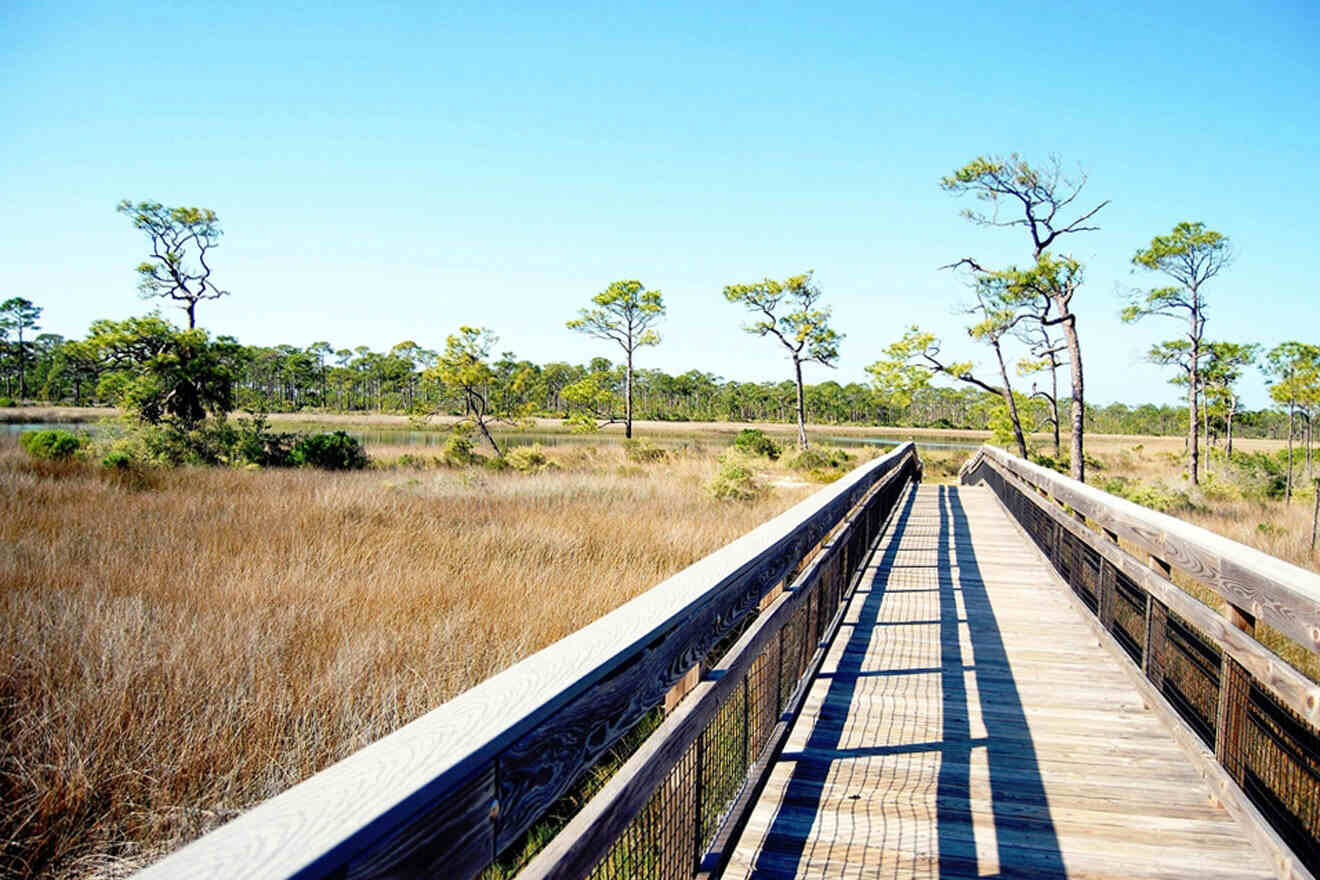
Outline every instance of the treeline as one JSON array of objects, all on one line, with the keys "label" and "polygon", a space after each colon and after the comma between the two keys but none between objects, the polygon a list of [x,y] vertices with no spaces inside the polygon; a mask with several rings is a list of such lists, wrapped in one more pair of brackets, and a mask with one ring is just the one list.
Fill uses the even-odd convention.
[{"label": "treeline", "polygon": [[[438,412],[462,416],[464,401],[434,376],[439,353],[407,340],[382,353],[365,346],[338,348],[323,341],[307,346],[245,346],[230,337],[215,340],[227,373],[233,377],[235,403],[244,410],[261,412],[394,413]],[[69,405],[118,404],[123,383],[115,366],[98,350],[97,337],[117,322],[97,322],[87,338],[73,341],[57,334],[42,333],[18,343],[17,337],[0,339],[0,380],[8,403],[22,398]],[[695,369],[674,376],[656,368],[634,370],[634,409],[638,419],[674,421],[794,422],[795,382],[739,382]],[[828,382],[804,385],[804,404],[809,422],[821,424],[852,424],[988,430],[999,398],[975,388],[923,387],[899,406],[869,384]],[[624,367],[601,357],[580,365],[561,360],[539,365],[507,353],[493,360],[495,394],[520,384],[517,395],[538,416],[567,418],[588,413],[589,406],[563,393],[590,378],[610,398],[622,402]],[[1086,407],[1086,427],[1101,433],[1173,435],[1186,429],[1186,409],[1167,405],[1114,403],[1104,407]],[[1240,411],[1234,430],[1240,436],[1286,438],[1289,419],[1284,411]]]}]

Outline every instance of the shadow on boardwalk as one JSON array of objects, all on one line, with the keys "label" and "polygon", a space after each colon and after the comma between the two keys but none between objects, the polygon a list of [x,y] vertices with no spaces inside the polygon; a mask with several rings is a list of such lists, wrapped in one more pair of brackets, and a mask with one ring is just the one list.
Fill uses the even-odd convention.
[{"label": "shadow on boardwalk", "polygon": [[[893,535],[875,560],[871,581],[859,587],[854,623],[838,633],[845,640],[836,670],[828,675],[829,689],[803,749],[782,756],[795,764],[782,804],[763,843],[751,876],[764,878],[809,875],[965,877],[985,876],[1064,877],[1066,873],[1023,707],[972,544],[967,518],[956,487],[938,487],[938,517],[911,492],[895,521]],[[938,686],[940,719],[882,719],[879,728],[892,742],[858,741],[852,706],[860,688],[895,695],[927,692]],[[858,778],[888,780],[888,789],[847,795],[873,801],[865,820],[820,818],[823,798],[839,795],[840,778],[855,786]],[[874,669],[875,639],[899,639],[938,641],[923,648],[895,648],[889,659],[926,659],[916,665],[892,662]],[[829,824],[847,840],[809,841],[808,833],[815,824]],[[889,710],[899,715],[904,700],[890,695]],[[973,737],[973,718],[984,724],[985,736]],[[989,825],[993,825],[995,846],[987,853]],[[933,836],[922,840],[920,828],[934,825]],[[881,766],[849,769],[850,764],[868,762]],[[937,493],[932,487],[921,494],[926,500]],[[949,559],[957,562],[957,583]],[[986,812],[986,775],[990,816]]]}]

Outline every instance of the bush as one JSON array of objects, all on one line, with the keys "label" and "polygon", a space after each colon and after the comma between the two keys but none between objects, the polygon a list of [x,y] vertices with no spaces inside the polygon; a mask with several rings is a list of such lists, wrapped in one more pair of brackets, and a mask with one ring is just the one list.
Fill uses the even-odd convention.
[{"label": "bush", "polygon": [[301,466],[309,466],[329,470],[353,470],[365,468],[368,460],[360,442],[341,430],[330,433],[320,433],[303,436],[295,442],[291,451],[291,458],[294,464]]},{"label": "bush", "polygon": [[813,471],[847,468],[857,457],[840,449],[816,447],[803,450],[788,461],[788,466],[794,470]]},{"label": "bush", "polygon": [[746,454],[756,456],[764,456],[773,461],[778,459],[782,451],[782,447],[759,429],[743,429],[735,438],[733,442],[734,447]]},{"label": "bush", "polygon": [[624,446],[625,457],[632,462],[640,464],[656,463],[666,461],[669,453],[663,448],[642,441],[630,439],[625,441]]},{"label": "bush", "polygon": [[104,456],[101,463],[103,467],[114,470],[124,471],[132,469],[135,464],[134,458],[127,452],[120,450],[113,450]]},{"label": "bush", "polygon": [[64,430],[55,429],[26,432],[20,435],[19,444],[32,458],[56,460],[69,460],[82,448],[84,441],[80,436]]},{"label": "bush", "polygon": [[231,455],[235,462],[244,462],[259,465],[263,467],[288,467],[294,464],[292,450],[297,440],[297,435],[289,433],[276,433],[271,431],[264,415],[258,415],[251,419],[241,419],[237,429]]},{"label": "bush", "polygon": [[449,467],[465,467],[475,463],[480,459],[472,442],[470,426],[463,425],[455,427],[450,433],[441,448],[438,460]]},{"label": "bush", "polygon": [[0,397],[0,408],[12,408],[16,406],[16,403],[14,399],[9,397]]},{"label": "bush", "polygon": [[746,501],[755,500],[765,493],[765,487],[756,480],[754,472],[747,466],[735,460],[725,460],[713,481],[709,484],[708,489],[715,498],[723,500]]},{"label": "bush", "polygon": [[509,469],[510,465],[504,456],[490,456],[483,459],[482,463],[485,469],[495,472],[501,472]]},{"label": "bush", "polygon": [[553,462],[546,456],[544,448],[539,444],[528,446],[522,446],[511,449],[504,458],[509,467],[521,473],[535,473],[553,466]]}]

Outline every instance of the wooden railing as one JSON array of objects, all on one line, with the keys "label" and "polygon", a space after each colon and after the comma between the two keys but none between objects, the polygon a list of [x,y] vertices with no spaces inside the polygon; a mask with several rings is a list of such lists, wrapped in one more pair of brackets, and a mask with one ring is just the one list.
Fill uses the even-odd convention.
[{"label": "wooden railing", "polygon": [[616,610],[146,869],[141,878],[349,878],[435,876],[458,880],[475,876],[524,835],[568,789],[644,716],[659,710],[671,688],[697,666],[699,682],[579,815],[521,873],[527,876],[621,876],[635,869],[651,877],[688,877],[719,860],[720,847],[787,725],[786,718],[819,660],[822,637],[833,625],[874,539],[921,466],[913,444],[907,443],[838,481]]},{"label": "wooden railing", "polygon": [[[1274,857],[1281,876],[1308,877],[1320,867],[1320,687],[1254,638],[1258,620],[1313,654],[1320,652],[1320,576],[1177,519],[1128,502],[991,447],[983,447],[962,467],[961,482],[987,484],[1093,616],[1096,629],[1113,638],[1132,662],[1134,677],[1153,704],[1165,711],[1179,739],[1199,764],[1224,806],[1244,819]],[[1175,571],[1215,593],[1227,604],[1223,617],[1174,583]]]}]

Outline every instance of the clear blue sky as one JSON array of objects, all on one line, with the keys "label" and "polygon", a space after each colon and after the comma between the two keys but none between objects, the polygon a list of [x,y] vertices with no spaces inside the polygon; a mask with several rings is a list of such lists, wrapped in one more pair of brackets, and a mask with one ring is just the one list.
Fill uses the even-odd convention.
[{"label": "clear blue sky", "polygon": [[[916,322],[943,335],[946,353],[985,360],[951,311],[966,291],[941,265],[968,254],[994,263],[1029,259],[1022,232],[976,228],[958,216],[964,204],[939,190],[938,178],[979,154],[1018,151],[1035,160],[1053,153],[1090,176],[1081,201],[1113,200],[1094,231],[1065,245],[1089,267],[1078,305],[1090,401],[1175,401],[1166,373],[1140,362],[1142,351],[1178,328],[1155,319],[1134,329],[1118,324],[1119,289],[1156,281],[1129,273],[1131,252],[1182,219],[1201,220],[1233,238],[1238,262],[1208,287],[1211,337],[1274,343],[1293,337],[1320,343],[1315,260],[1320,184],[1320,10],[1311,1],[1246,3],[926,4],[633,6],[441,4],[275,9],[263,4],[44,3],[10,0],[0,14],[0,154],[6,206],[0,214],[0,296],[24,295],[45,307],[44,330],[81,336],[92,319],[145,313],[132,268],[145,255],[145,238],[113,209],[121,197],[214,208],[226,233],[212,266],[230,298],[198,307],[200,324],[248,343],[388,347],[407,338],[437,349],[461,323],[492,327],[501,347],[540,362],[617,355],[563,325],[612,279],[637,278],[665,294],[664,344],[641,355],[640,365],[750,380],[789,378],[788,366],[771,342],[740,333],[741,314],[720,297],[722,285],[814,269],[845,339],[838,371],[810,368],[807,381],[856,380],[905,325]],[[1264,405],[1261,381],[1251,379],[1247,404]]]}]

